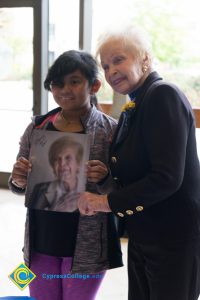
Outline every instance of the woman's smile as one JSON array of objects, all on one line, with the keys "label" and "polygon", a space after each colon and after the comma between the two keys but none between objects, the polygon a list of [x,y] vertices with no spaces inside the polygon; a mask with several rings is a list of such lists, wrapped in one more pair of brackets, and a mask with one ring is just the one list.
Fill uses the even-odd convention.
[{"label": "woman's smile", "polygon": [[116,86],[122,83],[126,78],[124,77],[119,77],[121,78],[117,78],[113,80],[111,80],[111,84],[114,86]]}]

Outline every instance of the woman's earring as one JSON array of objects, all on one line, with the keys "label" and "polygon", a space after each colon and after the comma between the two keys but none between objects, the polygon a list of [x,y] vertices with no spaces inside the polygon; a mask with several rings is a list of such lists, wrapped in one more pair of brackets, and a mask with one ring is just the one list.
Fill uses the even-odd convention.
[{"label": "woman's earring", "polygon": [[148,66],[147,65],[143,65],[142,68],[142,72],[145,73],[147,72],[148,68]]}]

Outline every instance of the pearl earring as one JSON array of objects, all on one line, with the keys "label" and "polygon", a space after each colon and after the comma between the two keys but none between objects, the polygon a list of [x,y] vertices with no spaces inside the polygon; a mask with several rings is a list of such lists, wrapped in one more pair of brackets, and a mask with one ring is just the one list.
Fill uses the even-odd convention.
[{"label": "pearl earring", "polygon": [[143,65],[142,68],[142,72],[145,73],[147,72],[148,68],[148,66],[147,65]]}]

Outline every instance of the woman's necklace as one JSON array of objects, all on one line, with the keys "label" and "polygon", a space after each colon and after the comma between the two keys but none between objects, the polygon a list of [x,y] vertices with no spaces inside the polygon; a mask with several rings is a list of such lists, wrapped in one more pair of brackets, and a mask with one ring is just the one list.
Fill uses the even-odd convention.
[{"label": "woman's necklace", "polygon": [[71,121],[67,119],[66,118],[63,113],[63,110],[61,110],[60,113],[60,115],[62,119],[65,123],[67,125],[78,123],[77,119],[76,121]]}]

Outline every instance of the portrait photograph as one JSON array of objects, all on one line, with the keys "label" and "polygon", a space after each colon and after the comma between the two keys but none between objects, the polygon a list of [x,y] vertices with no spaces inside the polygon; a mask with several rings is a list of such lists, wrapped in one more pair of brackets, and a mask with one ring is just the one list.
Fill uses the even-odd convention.
[{"label": "portrait photograph", "polygon": [[69,212],[73,212],[77,210],[77,200],[79,193],[85,191],[86,178],[85,173],[85,165],[89,158],[89,137],[87,134],[69,133],[50,131],[46,131],[38,129],[33,129],[33,142],[31,146],[29,161],[31,162],[32,166],[31,170],[28,176],[28,181],[26,195],[25,195],[27,207],[34,209]]}]

